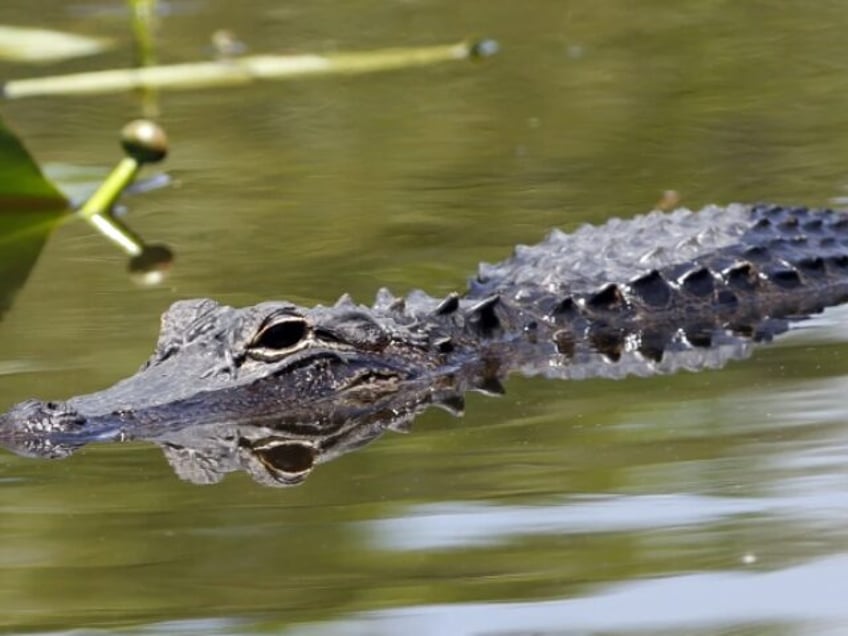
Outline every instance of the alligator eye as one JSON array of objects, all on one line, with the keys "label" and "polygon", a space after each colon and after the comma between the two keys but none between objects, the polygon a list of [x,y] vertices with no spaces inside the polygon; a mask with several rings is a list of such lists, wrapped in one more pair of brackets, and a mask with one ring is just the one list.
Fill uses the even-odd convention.
[{"label": "alligator eye", "polygon": [[288,349],[295,346],[305,338],[309,331],[307,323],[303,319],[291,317],[265,326],[257,335],[252,343],[252,347],[278,351]]}]

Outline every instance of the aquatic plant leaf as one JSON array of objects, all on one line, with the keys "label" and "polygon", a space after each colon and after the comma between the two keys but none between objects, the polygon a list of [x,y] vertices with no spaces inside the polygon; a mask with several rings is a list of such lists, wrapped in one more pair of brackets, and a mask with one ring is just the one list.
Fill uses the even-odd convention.
[{"label": "aquatic plant leaf", "polygon": [[16,292],[24,283],[37,259],[47,237],[59,218],[69,209],[68,201],[51,182],[46,179],[37,165],[18,138],[0,120],[0,317],[9,308]]},{"label": "aquatic plant leaf", "polygon": [[0,214],[5,214],[23,209],[64,209],[67,205],[65,198],[53,184],[44,177],[40,169],[18,138],[0,120]]},{"label": "aquatic plant leaf", "polygon": [[96,54],[110,47],[112,43],[108,40],[51,30],[0,25],[0,59],[34,63],[39,62],[50,62],[70,58]]}]

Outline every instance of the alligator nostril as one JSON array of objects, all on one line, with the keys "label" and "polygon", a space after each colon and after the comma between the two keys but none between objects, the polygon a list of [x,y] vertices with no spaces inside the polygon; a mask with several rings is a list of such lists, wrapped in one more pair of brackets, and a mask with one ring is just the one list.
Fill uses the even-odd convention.
[{"label": "alligator nostril", "polygon": [[32,399],[21,402],[10,409],[0,420],[0,424],[5,432],[22,433],[39,435],[77,431],[86,424],[86,419],[74,409],[64,402],[51,401],[47,402]]}]

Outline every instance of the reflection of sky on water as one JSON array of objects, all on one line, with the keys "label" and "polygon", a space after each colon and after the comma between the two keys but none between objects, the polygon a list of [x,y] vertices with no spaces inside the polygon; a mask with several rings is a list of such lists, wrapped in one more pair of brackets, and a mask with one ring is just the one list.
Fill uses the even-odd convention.
[{"label": "reflection of sky on water", "polygon": [[830,378],[794,384],[792,388],[762,393],[752,393],[739,400],[740,404],[738,408],[751,414],[767,414],[767,423],[772,426],[785,426],[831,423],[842,423],[848,421],[848,404],[845,399],[848,392],[848,376],[844,375]]},{"label": "reflection of sky on water", "polygon": [[848,556],[841,555],[767,573],[725,572],[681,575],[614,585],[592,596],[570,599],[527,602],[444,604],[397,608],[355,615],[346,620],[293,629],[286,633],[296,636],[327,634],[350,636],[374,636],[389,635],[420,636],[434,634],[466,635],[571,634],[614,630],[626,633],[666,630],[691,630],[755,624],[802,624],[804,634],[815,630],[836,629],[848,619],[848,604],[845,593],[848,588]]},{"label": "reflection of sky on water", "polygon": [[[810,530],[810,541],[826,541],[842,535],[848,514],[848,431],[845,399],[848,377],[839,376],[793,384],[790,390],[734,392],[722,401],[743,427],[764,432],[742,442],[739,454],[759,457],[757,470],[764,478],[756,496],[728,497],[681,493],[572,497],[559,503],[508,505],[458,501],[410,506],[401,516],[364,523],[375,549],[400,551],[463,550],[506,544],[527,537],[662,530],[678,527],[711,525],[751,516],[776,527],[788,522]],[[690,633],[742,626],[780,626],[794,633],[839,634],[848,620],[848,554],[840,553],[838,537],[835,555],[768,572],[744,571],[760,566],[755,543],[736,554],[740,571],[719,571],[650,578],[600,588],[593,596],[524,602],[444,604],[397,608],[357,614],[333,623],[311,625],[289,632],[298,636],[322,633],[345,635],[432,634],[564,634],[605,632]],[[794,347],[808,339],[845,340],[847,322],[829,313],[814,318],[816,330],[799,329],[789,336]],[[805,434],[787,433],[798,426]]]},{"label": "reflection of sky on water", "polygon": [[827,308],[824,312],[794,324],[789,334],[782,336],[778,341],[788,345],[795,343],[829,343],[848,342],[848,305],[841,305]]},{"label": "reflection of sky on water", "polygon": [[[731,480],[730,465],[746,464],[745,457],[757,458],[748,469],[757,471],[759,487],[740,491],[739,497],[685,492],[692,487],[702,490],[709,485],[688,482],[690,478],[676,473],[662,474],[651,483],[652,492],[590,496],[507,505],[450,500],[407,507],[400,515],[363,524],[376,549],[406,550],[456,549],[505,543],[515,537],[604,532],[624,532],[709,524],[742,515],[778,517],[783,521],[798,521],[805,525],[815,522],[816,527],[831,526],[841,531],[848,516],[848,432],[845,396],[848,385],[848,375],[791,384],[791,389],[780,388],[767,392],[741,390],[721,399],[721,411],[731,414],[733,431],[747,430],[749,434],[738,442],[731,464],[717,460],[715,466]],[[682,468],[686,462],[667,465],[669,469]]]},{"label": "reflection of sky on water", "polygon": [[707,523],[735,515],[767,512],[770,506],[766,500],[717,498],[683,494],[679,495],[612,496],[572,501],[559,505],[539,505],[500,506],[471,502],[438,503],[412,507],[406,516],[370,522],[375,545],[381,549],[410,550],[454,549],[495,544],[507,541],[517,536],[631,531]]},{"label": "reflection of sky on water", "polygon": [[767,514],[793,518],[798,517],[824,522],[832,519],[842,525],[848,517],[848,489],[825,490],[821,481],[810,480],[816,487],[795,497],[753,498],[727,498],[682,494],[596,497],[574,500],[558,505],[539,505],[502,506],[468,502],[430,504],[412,507],[405,516],[379,520],[366,523],[376,548],[391,550],[417,550],[456,549],[497,544],[522,536],[612,532],[626,532],[713,523],[734,516]]}]

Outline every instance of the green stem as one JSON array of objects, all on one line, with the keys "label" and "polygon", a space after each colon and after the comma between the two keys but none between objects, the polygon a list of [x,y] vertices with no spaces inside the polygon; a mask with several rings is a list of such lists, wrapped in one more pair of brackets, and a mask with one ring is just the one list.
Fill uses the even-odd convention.
[{"label": "green stem", "polygon": [[137,62],[139,66],[151,66],[156,64],[155,30],[156,24],[157,0],[129,0],[131,12],[131,21],[136,49]]},{"label": "green stem", "polygon": [[140,163],[133,158],[125,157],[117,165],[98,188],[78,211],[78,215],[86,219],[94,215],[107,214],[112,208],[114,204],[125,188],[133,182],[140,168]]},{"label": "green stem", "polygon": [[104,181],[79,210],[76,214],[82,218],[129,255],[134,256],[140,255],[144,247],[144,242],[128,228],[109,215],[114,204],[125,188],[133,182],[140,168],[140,163],[134,159],[127,157],[121,160]]},{"label": "green stem", "polygon": [[144,250],[145,245],[142,239],[128,228],[117,220],[110,216],[105,214],[95,214],[85,218],[87,222],[95,228],[104,236],[115,244],[127,254],[131,256],[140,256]]}]

